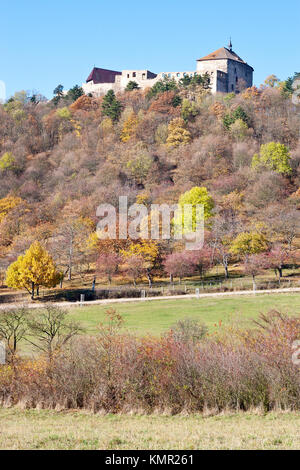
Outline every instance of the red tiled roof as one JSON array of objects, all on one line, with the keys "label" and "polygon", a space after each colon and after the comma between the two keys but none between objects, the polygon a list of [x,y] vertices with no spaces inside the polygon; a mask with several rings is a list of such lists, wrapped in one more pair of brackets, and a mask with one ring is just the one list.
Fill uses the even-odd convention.
[{"label": "red tiled roof", "polygon": [[234,52],[224,47],[223,47],[219,49],[202,58],[198,59],[198,61],[218,60],[219,59],[230,59],[248,65],[245,61],[244,61]]},{"label": "red tiled roof", "polygon": [[117,75],[121,75],[122,73],[118,71],[114,71],[95,67],[90,74],[87,79],[86,82],[92,81],[96,84],[103,83],[114,83],[115,81],[115,76]]}]

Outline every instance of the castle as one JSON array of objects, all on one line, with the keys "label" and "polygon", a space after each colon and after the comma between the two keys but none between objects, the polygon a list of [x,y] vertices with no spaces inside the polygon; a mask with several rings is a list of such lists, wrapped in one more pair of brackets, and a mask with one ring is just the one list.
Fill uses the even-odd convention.
[{"label": "castle", "polygon": [[158,81],[167,78],[178,81],[185,76],[193,76],[199,74],[209,73],[211,78],[211,89],[212,93],[222,92],[221,93],[239,92],[241,87],[251,87],[253,83],[253,75],[254,69],[238,56],[233,50],[231,40],[229,46],[221,48],[204,57],[197,60],[197,64],[196,71],[151,73],[149,70],[130,70],[116,71],[99,68],[94,68],[82,86],[85,94],[91,94],[96,97],[105,94],[111,89],[117,92],[124,90],[130,81],[136,82],[140,89],[150,88]]}]

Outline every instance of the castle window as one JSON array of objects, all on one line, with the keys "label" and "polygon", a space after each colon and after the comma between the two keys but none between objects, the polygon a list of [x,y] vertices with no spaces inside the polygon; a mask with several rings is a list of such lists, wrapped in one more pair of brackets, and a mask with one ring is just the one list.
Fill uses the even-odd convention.
[{"label": "castle window", "polygon": [[236,77],[236,83],[238,83],[238,77]]},{"label": "castle window", "polygon": [[127,78],[130,78],[130,76],[131,75],[127,74]]},{"label": "castle window", "polygon": [[145,79],[146,78],[146,74],[144,72],[142,75],[142,79]]},{"label": "castle window", "polygon": [[232,91],[234,91],[234,85],[233,84],[231,85]]},{"label": "castle window", "polygon": [[131,76],[136,77],[136,72],[133,72],[133,75]]},{"label": "castle window", "polygon": [[180,77],[180,73],[177,73],[177,77]]}]

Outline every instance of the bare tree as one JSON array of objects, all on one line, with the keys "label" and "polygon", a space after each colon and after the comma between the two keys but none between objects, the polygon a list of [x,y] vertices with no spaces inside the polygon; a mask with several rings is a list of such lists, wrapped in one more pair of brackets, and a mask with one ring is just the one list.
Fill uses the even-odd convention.
[{"label": "bare tree", "polygon": [[8,352],[12,361],[14,360],[19,342],[24,339],[25,339],[28,334],[28,326],[27,319],[29,314],[29,310],[25,307],[18,307],[20,308],[5,309],[0,312],[0,339],[5,341]]},{"label": "bare tree", "polygon": [[54,353],[67,343],[71,338],[83,331],[78,323],[67,320],[68,313],[61,308],[50,305],[47,305],[30,316],[28,323],[30,331],[30,335],[27,339],[27,341],[40,351],[46,353],[50,362],[52,361]]}]

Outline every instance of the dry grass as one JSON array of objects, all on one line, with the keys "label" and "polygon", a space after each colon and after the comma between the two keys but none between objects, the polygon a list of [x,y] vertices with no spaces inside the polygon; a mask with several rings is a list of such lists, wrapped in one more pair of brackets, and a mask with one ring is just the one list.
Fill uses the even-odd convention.
[{"label": "dry grass", "polygon": [[21,410],[17,408],[0,409],[0,449],[138,449],[186,449],[300,449],[300,414],[286,412],[270,413],[266,415],[258,413],[250,413],[226,414],[208,417],[197,415],[187,416],[175,416],[109,415],[103,416],[74,411],[66,412],[27,410]]}]

